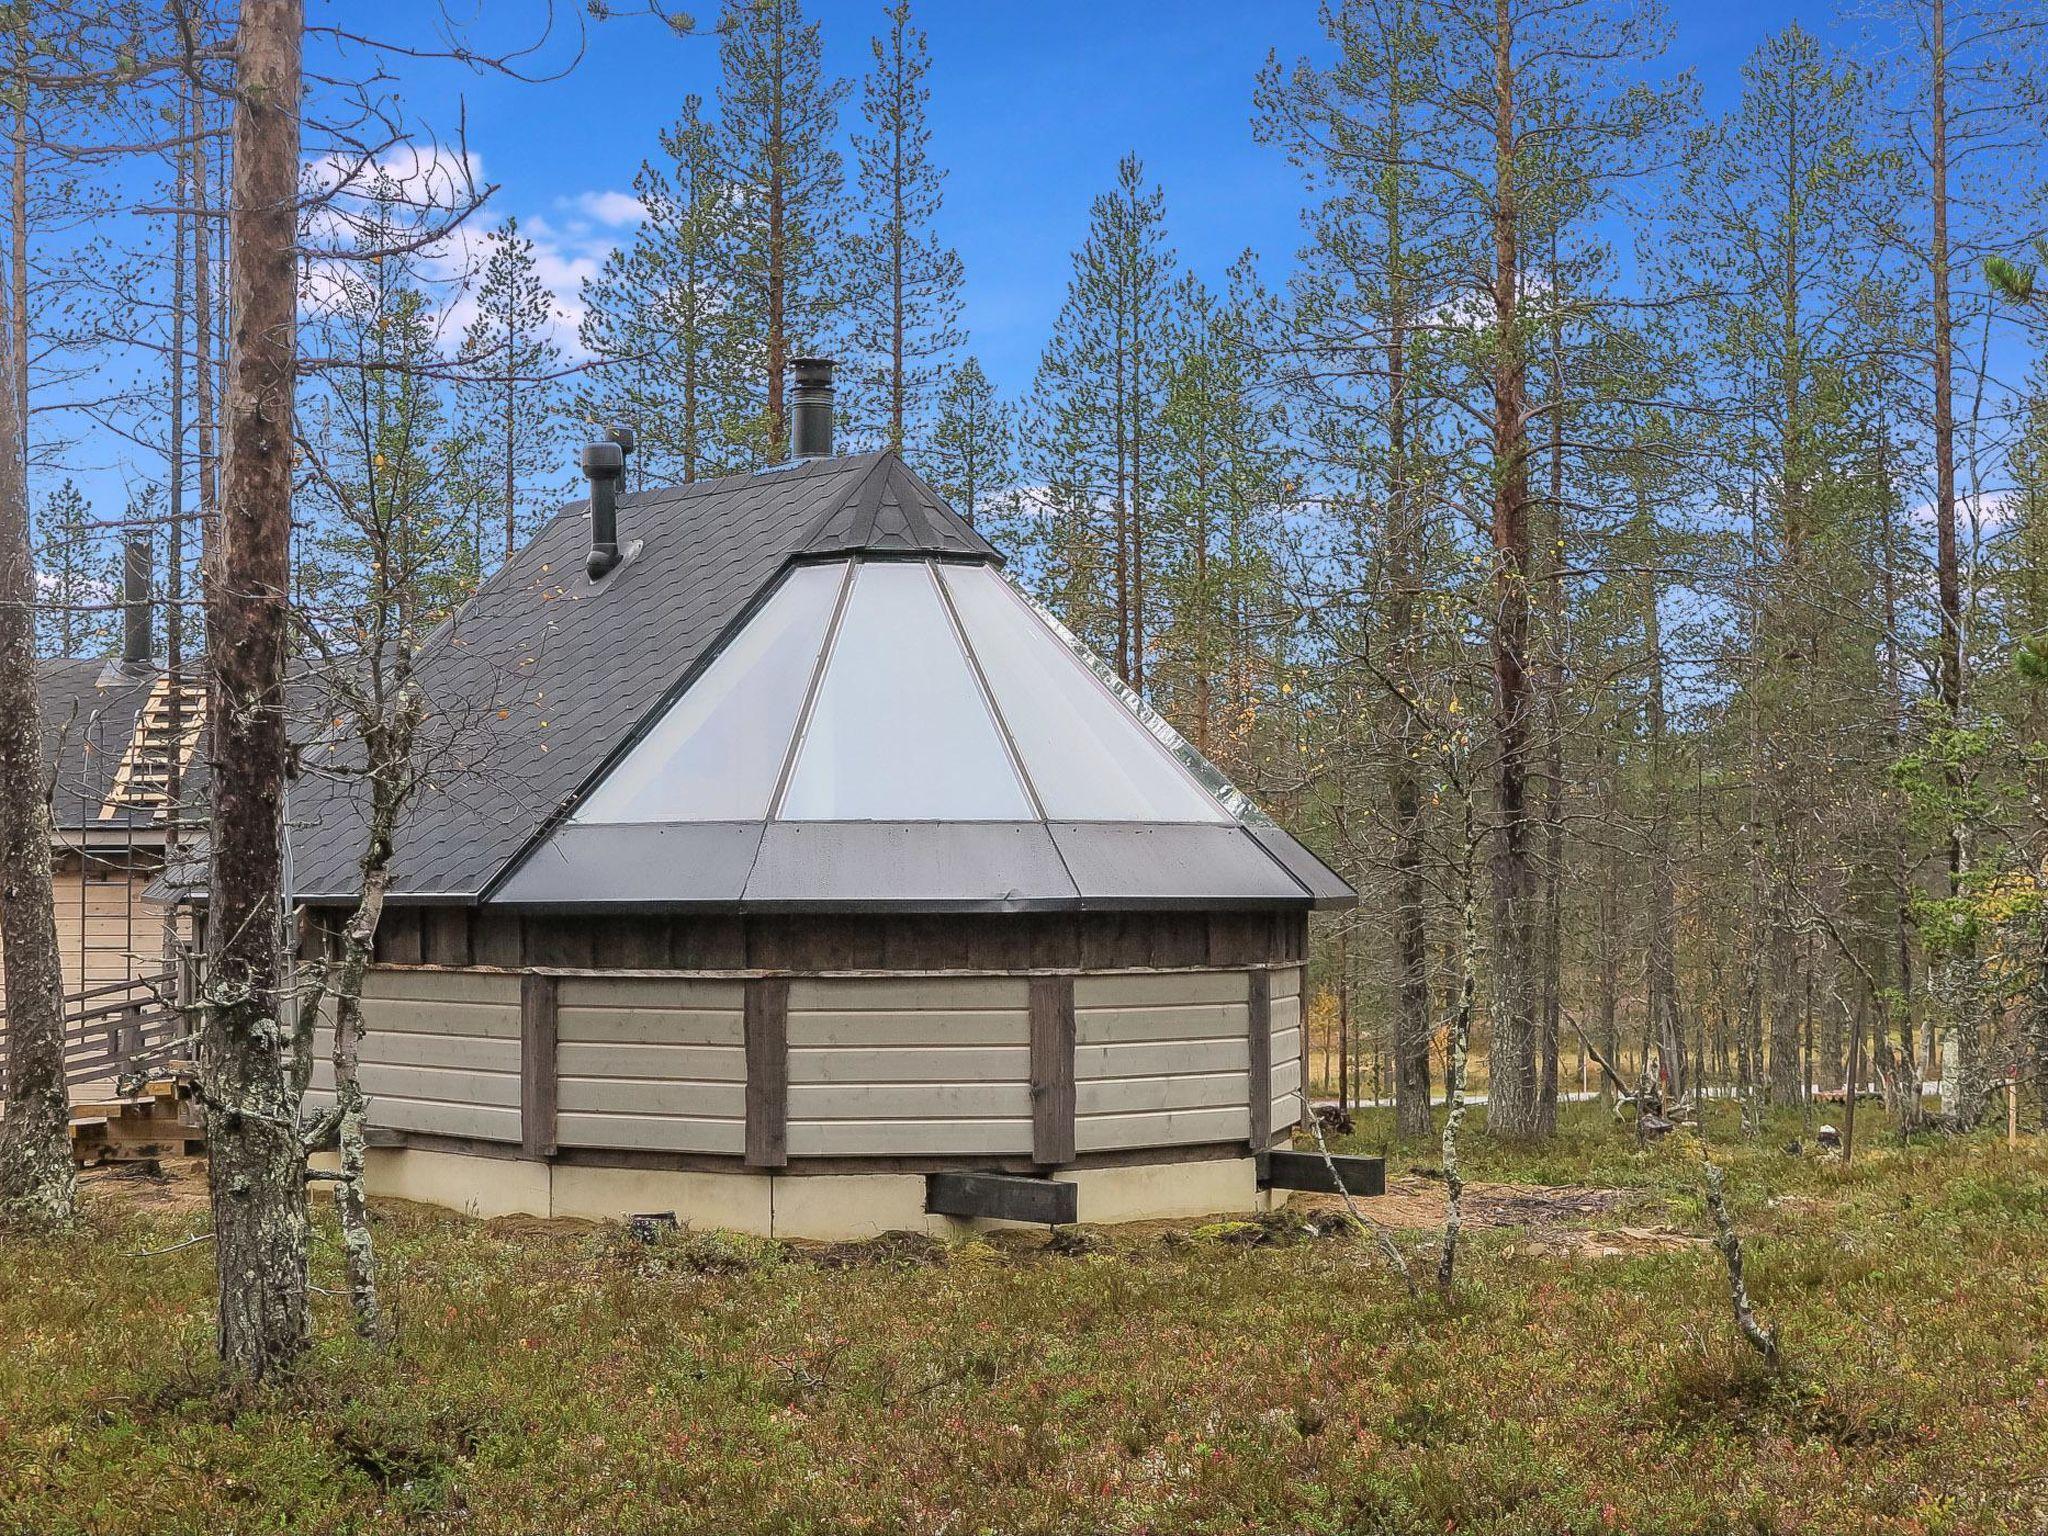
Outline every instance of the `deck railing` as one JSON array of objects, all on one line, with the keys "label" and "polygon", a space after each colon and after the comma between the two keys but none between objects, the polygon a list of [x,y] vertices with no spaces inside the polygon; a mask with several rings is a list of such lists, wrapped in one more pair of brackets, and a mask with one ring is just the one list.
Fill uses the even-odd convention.
[{"label": "deck railing", "polygon": [[[65,1077],[71,1086],[163,1065],[185,1044],[185,1025],[178,1004],[180,978],[177,969],[170,969],[98,985],[65,997]],[[9,1057],[5,1010],[0,1010],[0,1072]]]}]

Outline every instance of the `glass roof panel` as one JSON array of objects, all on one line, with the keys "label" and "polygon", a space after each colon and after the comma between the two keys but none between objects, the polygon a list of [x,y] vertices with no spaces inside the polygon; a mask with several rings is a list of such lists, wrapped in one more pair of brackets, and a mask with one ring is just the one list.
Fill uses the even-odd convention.
[{"label": "glass roof panel", "polygon": [[942,574],[971,647],[1046,815],[1055,821],[1228,821],[1229,813],[1197,785],[1164,745],[1090,673],[1087,667],[1029,608],[998,574],[986,566],[946,566]]},{"label": "glass roof panel", "polygon": [[765,819],[806,694],[816,670],[847,567],[841,564],[795,567],[774,595],[570,818],[588,824],[745,820]]},{"label": "glass roof panel", "polygon": [[1037,816],[1015,770],[926,563],[871,562],[860,564],[778,815],[786,820],[1034,820]]}]

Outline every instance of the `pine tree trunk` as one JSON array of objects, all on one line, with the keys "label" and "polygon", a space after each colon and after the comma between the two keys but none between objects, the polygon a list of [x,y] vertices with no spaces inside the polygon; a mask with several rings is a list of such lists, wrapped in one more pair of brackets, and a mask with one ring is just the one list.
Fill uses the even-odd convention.
[{"label": "pine tree trunk", "polygon": [[1661,585],[1654,575],[1647,580],[1643,616],[1648,664],[1646,723],[1648,728],[1652,803],[1646,977],[1651,1026],[1669,1076],[1669,1094],[1676,1100],[1690,1087],[1678,1007],[1675,956],[1675,885],[1671,839],[1671,804],[1667,756],[1667,721],[1661,633]]},{"label": "pine tree trunk", "polygon": [[63,987],[52,884],[52,832],[41,761],[42,731],[36,673],[34,585],[25,466],[25,435],[13,366],[25,339],[10,323],[4,342],[9,385],[0,401],[0,970],[4,970],[6,1102],[0,1126],[0,1217],[35,1226],[67,1223],[75,1212],[75,1179],[69,1140],[69,1103],[65,1072]]},{"label": "pine tree trunk", "polygon": [[296,1023],[288,1019],[282,915],[281,829],[287,758],[283,690],[289,596],[296,299],[295,229],[300,147],[302,0],[243,0],[237,46],[233,160],[230,352],[220,537],[208,591],[213,833],[200,1053],[219,1289],[218,1346],[233,1373],[256,1380],[287,1366],[303,1352],[308,1340],[307,1219],[295,1053]]},{"label": "pine tree trunk", "polygon": [[1543,1122],[1537,1082],[1537,1028],[1534,980],[1536,899],[1528,794],[1531,760],[1532,693],[1528,669],[1530,540],[1526,417],[1528,372],[1519,337],[1520,208],[1515,165],[1515,76],[1512,9],[1508,0],[1496,0],[1494,44],[1494,269],[1492,308],[1496,352],[1491,376],[1494,580],[1493,650],[1496,826],[1491,858],[1495,943],[1488,1124],[1496,1133],[1513,1137],[1540,1134]]}]

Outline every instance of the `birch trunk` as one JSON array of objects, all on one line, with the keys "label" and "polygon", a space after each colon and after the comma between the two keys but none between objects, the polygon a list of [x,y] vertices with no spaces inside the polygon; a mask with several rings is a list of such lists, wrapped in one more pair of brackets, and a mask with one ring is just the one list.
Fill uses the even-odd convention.
[{"label": "birch trunk", "polygon": [[283,693],[288,611],[294,391],[296,198],[300,155],[302,0],[243,0],[237,45],[233,142],[231,312],[220,533],[207,587],[213,829],[199,1068],[206,1115],[219,1296],[218,1347],[228,1369],[249,1380],[270,1376],[302,1355],[308,1341],[307,1218],[293,1029],[286,1017],[281,836],[287,757]]}]

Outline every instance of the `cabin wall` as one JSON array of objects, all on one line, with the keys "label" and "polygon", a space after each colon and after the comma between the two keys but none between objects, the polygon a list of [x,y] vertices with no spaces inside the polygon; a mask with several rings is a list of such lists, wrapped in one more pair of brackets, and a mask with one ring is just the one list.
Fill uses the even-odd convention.
[{"label": "cabin wall", "polygon": [[[372,1102],[371,1124],[390,1131],[519,1143],[521,1136],[521,979],[507,974],[374,968],[365,977],[363,1001],[365,1032],[360,1051],[360,1082]],[[333,1004],[328,999],[314,1033],[315,1058],[308,1086],[308,1107],[323,1108],[333,1102],[332,1036]]]},{"label": "cabin wall", "polygon": [[1019,977],[947,977],[939,978],[800,980],[792,984],[788,1001],[788,1152],[791,1157],[832,1155],[1029,1154],[1032,1150],[1029,1012],[1029,983]]},{"label": "cabin wall", "polygon": [[122,852],[110,856],[92,855],[82,868],[76,851],[60,851],[53,866],[52,891],[64,990],[69,995],[164,970],[166,909],[142,898],[157,871],[152,856]]},{"label": "cabin wall", "polygon": [[1248,978],[1242,971],[1080,976],[1075,981],[1076,1045],[1076,1151],[1082,1152],[1244,1140],[1250,1133],[1250,1068]]},{"label": "cabin wall", "polygon": [[743,1037],[743,984],[737,981],[664,978],[564,977],[557,992],[557,1073],[556,1140],[559,1145],[738,1155],[744,1150],[746,1066]]},{"label": "cabin wall", "polygon": [[1271,977],[1270,1027],[1271,1031],[1271,1125],[1276,1128],[1287,1127],[1301,1120],[1305,1031],[1303,1027],[1303,969],[1297,966],[1275,970]]},{"label": "cabin wall", "polygon": [[[939,966],[1043,948],[1046,926],[983,918],[984,938],[963,927],[926,935],[926,970],[823,963],[868,956],[883,924],[770,922],[740,933],[743,956],[760,946],[812,970],[563,964],[598,944],[591,919],[492,928],[442,912],[416,922],[395,952],[422,957],[373,965],[366,993],[363,1073],[373,1133],[386,1144],[457,1153],[468,1147],[565,1168],[766,1171],[780,1178],[843,1169],[900,1178],[941,1167],[976,1166],[1034,1172],[1246,1157],[1284,1136],[1300,1116],[1302,982],[1300,917],[1227,927],[1202,914],[1144,914],[1065,921],[1061,945],[1098,963],[1003,972]],[[454,954],[456,932],[467,956],[481,939],[501,942],[502,965],[435,963],[427,953]],[[313,1082],[316,1105],[331,1095],[330,1033],[322,1023]],[[706,932],[678,919],[662,936],[696,948]],[[604,943],[645,942],[652,929],[614,928]]]}]

